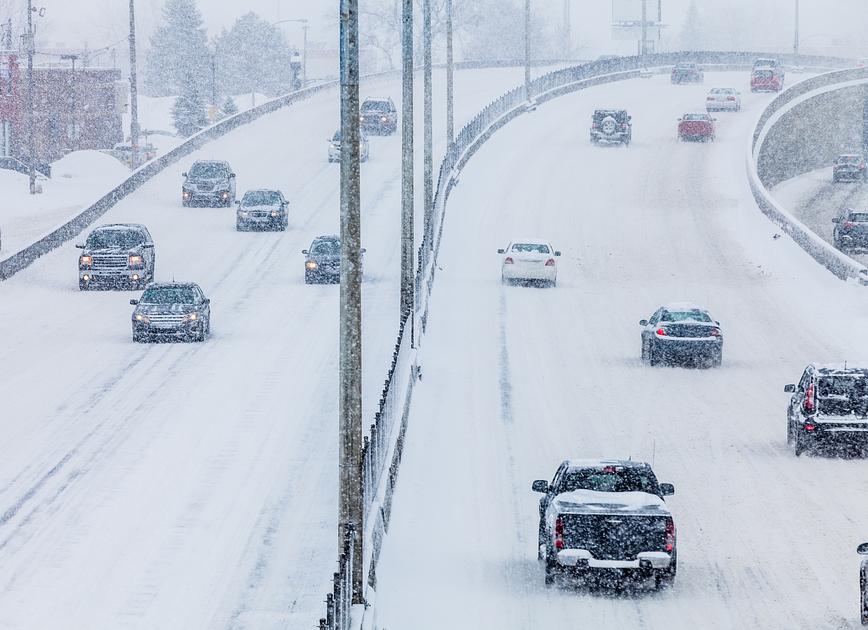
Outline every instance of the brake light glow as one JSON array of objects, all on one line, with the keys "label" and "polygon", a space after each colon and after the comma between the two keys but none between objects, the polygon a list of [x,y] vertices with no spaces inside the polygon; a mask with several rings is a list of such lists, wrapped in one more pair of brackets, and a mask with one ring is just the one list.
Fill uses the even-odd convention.
[{"label": "brake light glow", "polygon": [[805,399],[803,405],[803,410],[807,413],[813,413],[815,410],[815,387],[812,382],[808,387],[805,395]]},{"label": "brake light glow", "polygon": [[563,538],[564,529],[564,525],[563,521],[561,517],[557,517],[555,523],[555,538],[554,543],[556,549],[561,550],[565,548],[565,544]]},{"label": "brake light glow", "polygon": [[809,423],[804,425],[806,431],[814,431],[816,427],[815,426],[814,424],[809,424]]},{"label": "brake light glow", "polygon": [[504,261],[504,264],[514,264],[514,259],[513,261],[512,257],[506,257]]},{"label": "brake light glow", "polygon": [[843,224],[843,228],[848,229],[855,227],[855,223],[851,221],[845,221]]},{"label": "brake light glow", "polygon": [[716,100],[715,97],[711,96],[708,96],[707,99],[707,101],[712,101]]},{"label": "brake light glow", "polygon": [[664,548],[666,552],[671,552],[675,549],[676,535],[676,531],[674,522],[671,518],[666,520],[665,539]]},{"label": "brake light glow", "polygon": [[545,262],[545,266],[554,266],[555,264],[555,262],[553,258],[550,258]]},{"label": "brake light glow", "polygon": [[721,331],[717,328],[712,328],[710,331],[710,335],[714,337],[720,337],[721,335]]},{"label": "brake light glow", "polygon": [[666,336],[667,334],[665,328],[661,327],[657,329],[656,334],[659,336]]},{"label": "brake light glow", "polygon": [[736,100],[734,96],[728,96],[726,100],[729,101],[734,101]]}]

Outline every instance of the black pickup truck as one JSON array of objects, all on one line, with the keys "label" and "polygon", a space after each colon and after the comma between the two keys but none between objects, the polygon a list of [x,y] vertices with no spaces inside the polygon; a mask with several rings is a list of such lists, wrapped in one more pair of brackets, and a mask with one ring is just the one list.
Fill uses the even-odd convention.
[{"label": "black pickup truck", "polygon": [[533,491],[544,493],[539,506],[539,558],[545,568],[545,583],[550,584],[567,575],[617,580],[625,577],[654,578],[657,589],[672,586],[676,573],[676,534],[673,518],[662,497],[674,494],[674,485],[659,484],[650,466],[646,463],[621,460],[567,460],[560,465],[551,483],[544,480],[533,481]]}]

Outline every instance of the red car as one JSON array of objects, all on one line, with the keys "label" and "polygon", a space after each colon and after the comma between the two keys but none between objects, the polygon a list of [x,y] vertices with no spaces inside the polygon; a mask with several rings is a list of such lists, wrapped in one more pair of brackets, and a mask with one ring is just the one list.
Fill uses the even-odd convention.
[{"label": "red car", "polygon": [[687,140],[714,141],[715,137],[715,122],[717,119],[712,117],[706,113],[689,113],[678,119],[678,140],[681,141]]},{"label": "red car", "polygon": [[764,91],[781,91],[783,87],[783,74],[779,69],[773,68],[760,68],[753,71],[751,77],[751,92]]}]

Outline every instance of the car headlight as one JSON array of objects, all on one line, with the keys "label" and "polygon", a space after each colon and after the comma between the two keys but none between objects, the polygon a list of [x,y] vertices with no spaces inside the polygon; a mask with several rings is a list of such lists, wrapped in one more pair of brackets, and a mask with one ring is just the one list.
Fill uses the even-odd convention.
[{"label": "car headlight", "polygon": [[93,259],[91,255],[81,255],[79,263],[80,267],[91,267],[93,263]]},{"label": "car headlight", "polygon": [[220,193],[223,199],[227,199],[229,196],[229,191],[223,191]]},{"label": "car headlight", "polygon": [[246,210],[239,210],[238,214],[241,216],[242,216],[246,217],[248,213]]},{"label": "car headlight", "polygon": [[315,261],[307,261],[305,264],[305,268],[309,270],[313,270],[317,269],[318,265]]},{"label": "car headlight", "polygon": [[185,315],[185,321],[194,321],[198,319],[198,313],[194,312],[192,312]]},{"label": "car headlight", "polygon": [[137,322],[145,323],[145,324],[149,323],[149,318],[145,315],[140,313],[136,313],[134,317]]},{"label": "car headlight", "polygon": [[380,120],[385,123],[386,121],[387,123],[388,119],[386,116],[382,116]]},{"label": "car headlight", "polygon": [[143,257],[140,255],[129,255],[129,268],[138,268],[143,266]]},{"label": "car headlight", "polygon": [[272,210],[271,212],[271,216],[274,217],[278,217],[280,214],[281,213],[277,210]]}]

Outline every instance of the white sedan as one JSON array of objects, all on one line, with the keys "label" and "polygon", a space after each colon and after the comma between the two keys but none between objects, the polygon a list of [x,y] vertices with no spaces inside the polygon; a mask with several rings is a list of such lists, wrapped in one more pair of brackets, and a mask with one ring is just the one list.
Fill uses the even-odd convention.
[{"label": "white sedan", "polygon": [[740,111],[741,107],[741,101],[740,94],[735,88],[726,87],[724,88],[712,88],[706,98],[706,110],[710,112],[713,111]]},{"label": "white sedan", "polygon": [[502,263],[502,283],[510,283],[514,281],[537,282],[555,286],[557,281],[557,269],[556,258],[561,255],[561,251],[555,251],[547,241],[533,238],[515,239],[506,249],[498,249],[498,253],[504,255]]}]

